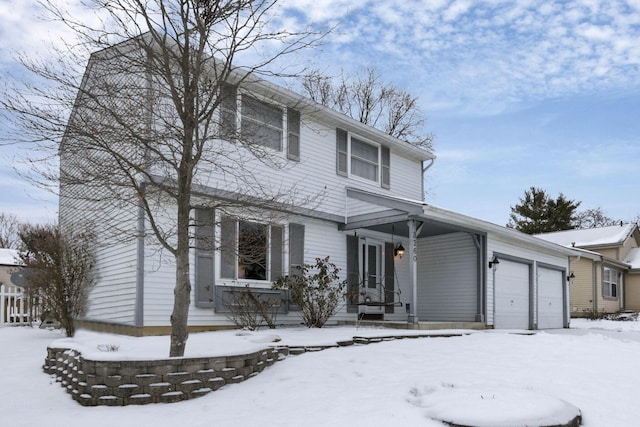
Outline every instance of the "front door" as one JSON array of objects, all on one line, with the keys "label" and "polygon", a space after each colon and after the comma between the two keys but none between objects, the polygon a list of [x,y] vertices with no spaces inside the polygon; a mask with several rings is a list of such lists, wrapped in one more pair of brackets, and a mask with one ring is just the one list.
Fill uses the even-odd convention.
[{"label": "front door", "polygon": [[385,300],[384,291],[383,250],[384,246],[381,241],[365,238],[360,239],[360,263],[363,274],[363,281],[360,293],[361,312],[370,313],[383,313],[384,309],[383,304]]}]

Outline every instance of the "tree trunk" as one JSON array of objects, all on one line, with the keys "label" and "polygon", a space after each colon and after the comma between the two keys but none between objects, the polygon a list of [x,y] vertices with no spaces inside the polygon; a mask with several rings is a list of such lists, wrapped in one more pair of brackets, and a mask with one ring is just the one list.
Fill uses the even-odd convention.
[{"label": "tree trunk", "polygon": [[180,357],[184,355],[186,344],[188,337],[188,314],[190,303],[191,286],[189,277],[190,273],[189,262],[189,208],[186,206],[179,206],[178,211],[178,227],[177,235],[178,239],[177,248],[175,255],[176,265],[176,284],[174,290],[174,306],[171,318],[171,322],[172,328],[171,332],[170,357]]}]

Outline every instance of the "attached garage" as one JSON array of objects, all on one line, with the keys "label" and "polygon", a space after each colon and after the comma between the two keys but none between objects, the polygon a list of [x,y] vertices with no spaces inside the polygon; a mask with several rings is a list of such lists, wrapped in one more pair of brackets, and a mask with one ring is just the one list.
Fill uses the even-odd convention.
[{"label": "attached garage", "polygon": [[531,264],[523,260],[507,259],[503,256],[495,267],[495,312],[494,327],[498,329],[529,329],[531,326],[531,294],[532,285],[531,276]]},{"label": "attached garage", "polygon": [[566,300],[565,296],[566,292],[565,271],[549,266],[541,266],[539,265],[537,269],[538,291],[537,316],[538,322],[538,329],[552,329],[565,327],[566,321]]},{"label": "attached garage", "polygon": [[577,250],[560,246],[517,231],[426,204],[394,199],[351,189],[347,195],[362,202],[384,206],[389,210],[367,214],[359,213],[347,221],[344,230],[359,235],[391,235],[394,247],[408,250],[405,257],[395,256],[395,272],[398,289],[402,291],[399,298],[405,309],[385,314],[384,320],[402,321],[406,314],[408,323],[425,322],[452,322],[469,324],[455,327],[472,327],[483,326],[488,328],[525,330],[568,327],[567,305],[569,288],[566,283],[567,272],[570,271],[569,257],[578,254]]}]

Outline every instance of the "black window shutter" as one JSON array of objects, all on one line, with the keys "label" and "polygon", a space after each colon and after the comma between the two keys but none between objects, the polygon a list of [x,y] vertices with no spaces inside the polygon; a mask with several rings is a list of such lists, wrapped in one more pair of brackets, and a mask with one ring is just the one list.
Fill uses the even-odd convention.
[{"label": "black window shutter", "polygon": [[[304,242],[305,226],[301,224],[289,223],[289,276],[295,277],[302,275],[302,269],[304,262]],[[300,307],[289,301],[289,311],[299,311]]]},{"label": "black window shutter", "polygon": [[298,111],[291,109],[287,109],[287,139],[288,143],[287,148],[287,155],[288,159],[298,161],[300,160],[300,114]]},{"label": "black window shutter", "polygon": [[385,279],[384,283],[385,295],[385,313],[394,313],[395,291],[395,281],[394,283],[395,276],[394,253],[394,243],[385,242],[385,258],[384,262],[385,270]]},{"label": "black window shutter", "polygon": [[291,276],[300,276],[302,271],[302,266],[304,263],[304,244],[305,226],[301,224],[289,223],[289,268]]},{"label": "black window shutter", "polygon": [[236,136],[237,130],[237,90],[236,86],[228,84],[222,84],[220,88],[220,136],[225,139],[230,140]]},{"label": "black window shutter", "polygon": [[389,147],[381,146],[382,161],[382,165],[381,172],[382,170],[381,185],[384,188],[390,188],[390,151]]},{"label": "black window shutter", "polygon": [[271,245],[270,256],[270,280],[274,281],[280,278],[283,273],[283,228],[279,226],[271,225],[271,233],[270,241]]},{"label": "black window shutter", "polygon": [[360,280],[358,254],[358,236],[347,235],[346,241],[347,267],[347,290],[348,294],[347,299],[347,312],[352,313],[357,313],[358,311],[359,288]]},{"label": "black window shutter", "polygon": [[336,171],[338,175],[347,176],[348,149],[347,148],[347,131],[337,128],[336,131]]},{"label": "black window shutter", "polygon": [[214,250],[215,246],[214,239],[214,211],[211,209],[195,209],[195,276],[195,303],[196,307],[207,308],[212,308],[214,303]]}]

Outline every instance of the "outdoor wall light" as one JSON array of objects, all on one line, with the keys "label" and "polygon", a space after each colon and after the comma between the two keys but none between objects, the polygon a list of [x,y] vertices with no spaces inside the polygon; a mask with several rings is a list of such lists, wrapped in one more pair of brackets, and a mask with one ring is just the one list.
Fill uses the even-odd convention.
[{"label": "outdoor wall light", "polygon": [[572,271],[568,277],[567,275],[567,281],[569,281],[574,278],[575,278],[575,276],[573,272]]},{"label": "outdoor wall light", "polygon": [[398,243],[394,251],[394,256],[399,256],[397,257],[401,258],[403,257],[405,253],[405,249],[402,244],[403,243]]},{"label": "outdoor wall light", "polygon": [[491,260],[490,260],[488,264],[489,268],[492,268],[498,265],[500,262],[497,256],[495,254]]}]

